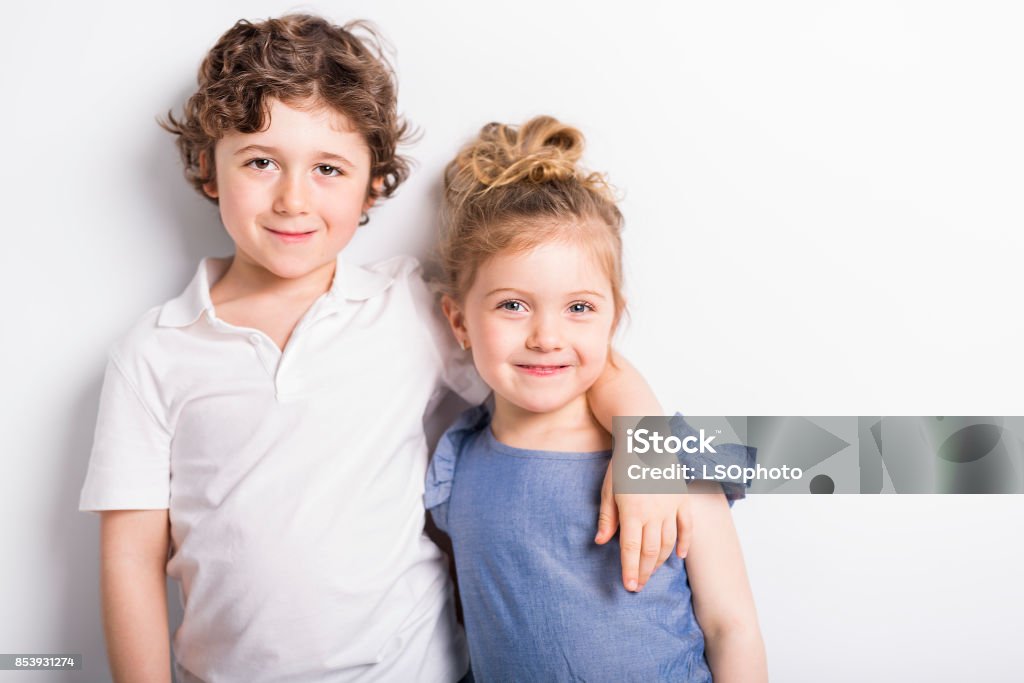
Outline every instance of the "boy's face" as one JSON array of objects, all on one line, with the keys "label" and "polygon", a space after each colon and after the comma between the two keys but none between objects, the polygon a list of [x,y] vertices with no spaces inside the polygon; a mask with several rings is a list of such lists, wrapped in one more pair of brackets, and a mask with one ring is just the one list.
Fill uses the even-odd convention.
[{"label": "boy's face", "polygon": [[215,181],[203,189],[211,196],[218,198],[222,222],[236,246],[236,260],[282,278],[293,279],[332,269],[338,253],[348,244],[358,226],[361,214],[374,203],[368,196],[371,156],[363,136],[352,128],[344,115],[327,108],[299,109],[272,98],[269,103],[269,126],[259,133],[230,133],[217,141],[215,149]]}]

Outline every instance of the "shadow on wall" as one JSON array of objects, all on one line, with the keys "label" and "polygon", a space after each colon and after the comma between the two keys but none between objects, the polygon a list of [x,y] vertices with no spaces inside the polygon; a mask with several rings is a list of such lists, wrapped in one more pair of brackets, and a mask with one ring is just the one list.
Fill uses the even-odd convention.
[{"label": "shadow on wall", "polygon": [[[60,613],[52,620],[57,626],[53,642],[46,645],[55,652],[82,654],[83,669],[72,672],[34,672],[33,681],[58,680],[62,683],[92,683],[110,679],[103,633],[99,583],[99,514],[78,512],[79,495],[87,470],[95,426],[105,361],[103,357],[84,385],[71,388],[76,394],[71,415],[62,425],[61,451],[58,456],[67,475],[61,479],[57,505],[47,525],[59,571]],[[179,244],[179,249],[166,255],[166,263],[182,264],[181,271],[170,272],[163,301],[175,297],[190,280],[200,259],[212,255],[231,255],[233,248],[220,223],[216,207],[201,197],[184,178],[173,136],[160,128],[154,121],[149,143],[130,163],[145,172],[135,174],[137,185],[129,190],[146,197],[156,220],[136,228],[152,232],[159,243]],[[181,623],[182,613],[177,583],[168,581],[167,595],[171,635]],[[127,319],[111,333],[108,346],[133,324],[134,319]],[[190,85],[177,100],[183,103],[192,90]],[[173,235],[157,235],[156,230],[173,230]],[[160,273],[162,264],[153,264],[153,273]],[[112,260],[125,258],[123,254],[111,254]],[[139,316],[145,311],[139,310],[132,315]]]},{"label": "shadow on wall", "polygon": [[61,478],[58,505],[48,525],[61,573],[57,588],[62,593],[58,603],[62,614],[53,644],[54,652],[81,654],[83,659],[82,670],[72,672],[48,672],[56,678],[77,683],[110,680],[102,628],[99,591],[99,516],[94,514],[78,512],[79,493],[86,473],[104,368],[97,368],[86,385],[78,387],[72,413],[64,425],[61,454],[67,477]]},{"label": "shadow on wall", "polygon": [[[170,226],[179,246],[178,253],[168,255],[168,261],[184,264],[183,280],[175,283],[164,300],[172,298],[182,290],[191,278],[200,260],[208,256],[230,256],[233,252],[233,244],[222,227],[217,208],[210,200],[204,198],[185,178],[174,136],[156,125],[156,118],[166,119],[166,111],[155,115],[149,145],[135,161],[136,167],[147,171],[136,176],[137,187],[133,188],[138,195],[148,197],[154,215],[163,219],[153,222],[154,226]],[[190,82],[181,88],[178,97],[172,101],[180,103],[175,109],[176,116],[180,113],[181,107],[195,88]]]}]

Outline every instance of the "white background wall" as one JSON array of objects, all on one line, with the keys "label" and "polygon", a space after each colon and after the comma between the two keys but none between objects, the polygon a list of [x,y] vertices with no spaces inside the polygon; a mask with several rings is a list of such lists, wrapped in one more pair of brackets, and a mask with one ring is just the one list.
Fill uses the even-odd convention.
[{"label": "white background wall", "polygon": [[[364,16],[377,22],[397,48],[402,108],[425,133],[411,153],[420,163],[396,199],[383,205],[349,249],[359,261],[425,248],[431,241],[442,164],[483,122],[550,113],[580,126],[589,137],[588,161],[624,191],[632,322],[619,345],[652,382],[667,408],[695,415],[1023,414],[1024,326],[1020,307],[1024,164],[1024,11],[1017,2],[893,0],[679,3],[457,2],[179,2],[152,4],[95,1],[22,3],[6,12],[0,58],[3,70],[3,245],[0,249],[4,330],[0,446],[0,652],[74,652],[86,655],[81,673],[0,672],[0,681],[100,681],[108,678],[99,619],[97,517],[75,512],[91,442],[106,348],[146,309],[179,293],[202,255],[231,252],[214,210],[184,184],[172,140],[153,120],[188,97],[201,56],[234,21],[311,8],[341,21]],[[735,508],[775,681],[1016,680],[1024,529],[1023,496],[754,496]]]}]

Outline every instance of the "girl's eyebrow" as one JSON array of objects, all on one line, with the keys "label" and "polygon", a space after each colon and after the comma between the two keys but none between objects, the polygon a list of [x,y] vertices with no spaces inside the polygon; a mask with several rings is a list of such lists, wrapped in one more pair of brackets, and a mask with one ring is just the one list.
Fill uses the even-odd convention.
[{"label": "girl's eyebrow", "polygon": [[[318,151],[313,153],[316,158],[333,161],[338,165],[350,168],[355,167],[349,160],[342,156],[334,153],[322,151]],[[280,151],[276,148],[252,144],[235,151],[234,156],[256,152],[271,155],[277,155]]]},{"label": "girl's eyebrow", "polygon": [[[522,294],[528,296],[534,296],[533,292],[512,288],[497,288],[486,293],[484,296],[488,297],[501,292],[508,292]],[[590,296],[596,298],[603,299],[607,298],[604,295],[596,291],[590,290],[577,290],[579,291],[569,292],[564,296],[572,297],[584,295]]]}]

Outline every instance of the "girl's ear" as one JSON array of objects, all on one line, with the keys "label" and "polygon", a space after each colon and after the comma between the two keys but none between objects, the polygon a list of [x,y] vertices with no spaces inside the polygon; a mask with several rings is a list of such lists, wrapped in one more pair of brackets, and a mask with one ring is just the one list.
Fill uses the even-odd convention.
[{"label": "girl's ear", "polygon": [[[209,164],[208,155],[206,150],[204,150],[199,153],[199,173],[204,177],[208,175]],[[212,199],[216,199],[218,196],[216,182],[215,178],[209,182],[204,184],[202,188],[205,194]]]},{"label": "girl's ear", "polygon": [[611,335],[613,338],[617,331],[627,309],[627,301],[623,296],[621,306],[615,314],[611,330]]},{"label": "girl's ear", "polygon": [[442,311],[447,319],[454,335],[461,348],[466,349],[470,348],[470,343],[467,329],[465,323],[465,316],[458,304],[453,298],[446,294],[441,299]]}]

